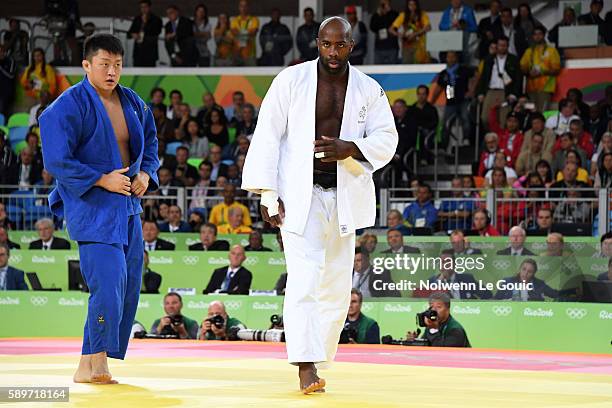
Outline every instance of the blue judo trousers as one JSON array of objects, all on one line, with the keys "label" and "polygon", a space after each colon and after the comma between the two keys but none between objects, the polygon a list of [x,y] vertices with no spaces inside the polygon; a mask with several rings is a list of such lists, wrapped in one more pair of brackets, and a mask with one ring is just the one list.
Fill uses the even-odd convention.
[{"label": "blue judo trousers", "polygon": [[[70,238],[78,242],[82,275],[90,290],[87,319],[84,330],[82,354],[93,354],[105,351],[109,357],[123,359],[126,353],[129,337],[136,312],[141,284],[144,252],[140,219],[142,208],[138,197],[113,193],[95,185],[102,175],[124,167],[110,119],[96,91],[86,78],[67,90],[43,112],[39,119],[44,163],[47,170],[56,178],[57,186],[49,195],[49,203],[54,215],[65,218]],[[132,179],[142,170],[150,176],[149,191],[157,190],[158,186],[157,172],[159,165],[155,124],[150,109],[134,91],[119,85],[116,89],[120,99],[129,134],[130,164],[126,175]]]}]

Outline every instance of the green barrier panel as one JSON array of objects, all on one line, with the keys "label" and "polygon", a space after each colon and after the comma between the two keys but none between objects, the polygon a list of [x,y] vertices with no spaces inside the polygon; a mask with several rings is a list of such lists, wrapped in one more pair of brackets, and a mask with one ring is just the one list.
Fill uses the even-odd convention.
[{"label": "green barrier panel", "polygon": [[[161,293],[166,292],[168,288],[194,288],[200,293],[206,286],[214,270],[229,264],[227,252],[177,251],[157,251],[149,255],[150,269],[162,275]],[[44,288],[60,288],[64,290],[68,290],[68,261],[78,259],[78,251],[61,251],[24,250],[11,252],[9,261],[10,265],[27,272],[36,272]],[[269,290],[273,289],[278,278],[285,270],[285,263],[283,254],[278,252],[249,252],[243,265],[253,273],[252,289]]]},{"label": "green barrier panel", "polygon": [[[559,351],[567,352],[612,353],[608,328],[612,319],[612,304],[522,302],[453,301],[451,313],[465,328],[473,347],[486,348]],[[0,337],[52,337],[81,336],[87,305],[87,294],[76,292],[65,293],[49,292],[5,292],[0,295]],[[251,328],[265,329],[270,326],[270,315],[282,313],[282,297],[252,296],[197,296],[183,296],[183,314],[201,323],[206,316],[209,302],[218,299],[224,301],[229,315],[238,318]],[[373,302],[364,302],[362,312],[378,321],[381,335],[389,334],[396,338],[404,337],[407,331],[416,329],[415,314],[425,309],[428,305],[423,301],[398,302],[385,299]],[[162,295],[141,295],[136,319],[149,329],[154,320],[163,315]],[[26,324],[14,324],[15,320]]]}]

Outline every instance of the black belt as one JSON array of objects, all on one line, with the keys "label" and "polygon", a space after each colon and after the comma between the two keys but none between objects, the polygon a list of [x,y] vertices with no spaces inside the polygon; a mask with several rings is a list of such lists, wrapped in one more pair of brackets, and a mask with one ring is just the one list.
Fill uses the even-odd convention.
[{"label": "black belt", "polygon": [[313,184],[319,185],[323,188],[327,189],[332,188],[337,188],[337,173],[329,173],[315,172],[313,176]]}]

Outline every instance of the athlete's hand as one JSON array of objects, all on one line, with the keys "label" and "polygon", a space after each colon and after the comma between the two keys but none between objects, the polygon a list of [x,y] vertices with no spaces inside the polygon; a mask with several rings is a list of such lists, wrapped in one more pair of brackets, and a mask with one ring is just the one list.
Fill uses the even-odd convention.
[{"label": "athlete's hand", "polygon": [[345,141],[338,138],[334,138],[326,136],[322,136],[322,138],[314,141],[314,152],[319,153],[323,152],[324,157],[320,158],[322,162],[331,162],[345,159],[355,154],[356,147],[354,143]]},{"label": "athlete's hand", "polygon": [[148,174],[144,171],[140,171],[135,177],[131,185],[131,192],[135,194],[137,197],[141,197],[144,195],[148,188],[150,178]]},{"label": "athlete's hand", "polygon": [[260,212],[264,221],[269,223],[274,227],[279,227],[283,222],[285,216],[285,212],[284,205],[283,201],[279,198],[278,200],[279,204],[279,214],[271,217],[269,216],[267,207],[263,205],[260,205]]},{"label": "athlete's hand", "polygon": [[125,168],[115,170],[110,173],[105,174],[97,181],[95,185],[103,188],[108,191],[125,195],[130,196],[131,183],[129,178],[123,174],[129,170],[129,166]]}]

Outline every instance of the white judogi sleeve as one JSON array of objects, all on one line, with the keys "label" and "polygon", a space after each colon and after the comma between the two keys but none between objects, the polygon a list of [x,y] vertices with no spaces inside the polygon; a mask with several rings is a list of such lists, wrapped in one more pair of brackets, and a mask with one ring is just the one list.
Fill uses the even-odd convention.
[{"label": "white judogi sleeve", "polygon": [[247,154],[243,170],[242,189],[259,194],[266,190],[278,191],[278,168],[281,139],[285,136],[288,122],[288,113],[291,102],[291,97],[289,76],[281,72],[276,76],[267,92],[260,109],[256,128]]}]

